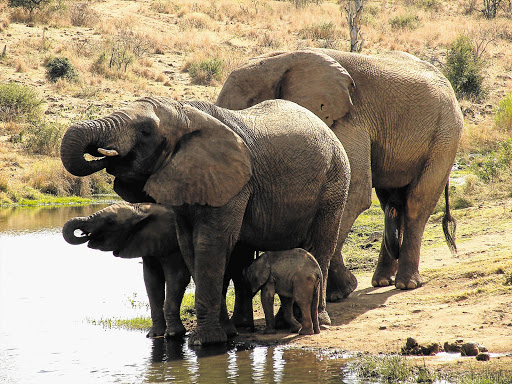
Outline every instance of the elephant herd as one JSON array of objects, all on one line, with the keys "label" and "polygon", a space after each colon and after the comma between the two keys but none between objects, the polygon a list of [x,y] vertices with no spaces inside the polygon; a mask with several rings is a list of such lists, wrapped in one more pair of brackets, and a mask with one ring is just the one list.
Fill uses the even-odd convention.
[{"label": "elephant herd", "polygon": [[[76,123],[68,129],[61,142],[61,159],[66,169],[75,176],[86,176],[103,169],[114,176],[114,189],[126,202],[115,204],[88,217],[70,219],[63,228],[64,239],[73,244],[85,244],[124,258],[141,257],[153,324],[148,336],[181,336],[186,332],[178,312],[190,276],[194,279],[197,327],[188,340],[192,346],[223,342],[236,332],[236,327],[253,327],[252,295],[261,288],[267,333],[274,331],[273,298],[275,292],[282,297],[281,315],[293,331],[308,334],[319,332],[319,324],[330,324],[325,302],[342,300],[355,290],[358,282],[342,261],[342,246],[357,216],[370,206],[373,187],[385,213],[384,234],[372,286],[394,285],[399,289],[413,289],[421,285],[419,270],[420,245],[425,225],[443,191],[447,202],[443,225],[449,247],[454,250],[454,221],[448,209],[448,178],[454,161],[463,126],[461,111],[449,82],[435,67],[403,51],[371,56],[323,49],[311,49],[292,52],[275,52],[255,58],[229,74],[215,104],[197,101],[183,102],[162,98],[143,98],[103,118]],[[235,287],[235,309],[230,320],[226,308],[225,295],[230,279]],[[299,325],[291,313],[292,301],[300,307],[303,321]],[[267,253],[254,260],[257,250]]]}]

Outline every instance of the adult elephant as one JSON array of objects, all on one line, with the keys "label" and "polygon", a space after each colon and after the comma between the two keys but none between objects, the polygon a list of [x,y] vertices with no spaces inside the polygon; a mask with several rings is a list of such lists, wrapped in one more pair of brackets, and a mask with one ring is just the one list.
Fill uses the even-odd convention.
[{"label": "adult elephant", "polygon": [[397,52],[373,56],[321,49],[292,52],[277,52],[257,57],[231,73],[218,96],[217,105],[232,109],[243,109],[267,99],[284,99],[291,100],[311,110],[331,128],[343,144],[349,158],[352,174],[347,206],[343,216],[338,246],[331,263],[327,290],[328,299],[335,301],[347,296],[356,287],[341,258],[341,248],[357,216],[370,206],[372,186],[375,190],[385,214],[385,229],[378,262],[372,281],[372,286],[387,286],[394,283],[398,289],[413,289],[421,285],[419,270],[420,244],[426,223],[444,189],[447,203],[443,226],[450,247],[455,250],[455,243],[447,228],[450,222],[455,223],[449,212],[448,197],[448,177],[454,161],[463,126],[463,118],[454,93],[447,79],[433,66],[407,53]]},{"label": "adult elephant", "polygon": [[[120,202],[113,204],[86,217],[76,217],[67,221],[63,227],[62,232],[64,239],[72,245],[87,244],[89,248],[96,249],[107,252],[113,252],[114,256],[121,258],[143,258],[143,275],[151,312],[152,326],[146,337],[152,338],[164,336],[168,338],[178,338],[185,335],[186,331],[180,317],[180,309],[184,294],[191,277],[180,250],[177,237],[174,213],[171,209],[161,204]],[[244,294],[245,282],[241,277],[233,276],[236,297],[234,313],[247,312],[239,296]],[[220,323],[227,335],[236,335],[236,329],[229,319],[224,299],[221,303]],[[232,267],[229,263],[223,291],[225,297]],[[248,265],[252,259],[242,261]],[[252,316],[248,320],[252,326]],[[76,231],[81,232],[77,237]]]},{"label": "adult elephant", "polygon": [[[196,284],[195,302],[198,328],[188,341],[194,345],[226,341],[226,335],[219,324],[223,279],[227,264],[235,243],[240,242],[254,249],[279,250],[301,247],[311,252],[317,259],[326,280],[329,263],[335,249],[350,179],[350,170],[346,154],[339,140],[321,120],[305,108],[285,100],[267,101],[242,111],[231,111],[203,102],[179,102],[167,99],[145,98],[106,117],[73,125],[66,131],[61,144],[61,160],[71,174],[84,176],[104,168],[116,177],[115,188],[120,195],[144,198],[145,194],[155,201],[173,207],[180,249]],[[331,322],[325,308],[325,292],[321,292],[319,316],[325,325]],[[85,152],[102,158],[88,161],[84,157]]]}]

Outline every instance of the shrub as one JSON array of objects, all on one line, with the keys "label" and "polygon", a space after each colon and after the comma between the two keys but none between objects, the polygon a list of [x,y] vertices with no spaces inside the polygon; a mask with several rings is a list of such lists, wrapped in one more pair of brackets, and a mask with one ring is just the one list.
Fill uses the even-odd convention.
[{"label": "shrub", "polygon": [[25,147],[29,152],[34,154],[53,155],[57,156],[59,153],[60,143],[64,132],[67,127],[61,124],[54,124],[42,122],[35,124],[32,124],[27,130],[25,137]]},{"label": "shrub", "polygon": [[47,61],[46,65],[47,71],[47,77],[50,81],[55,82],[61,78],[71,81],[77,79],[77,73],[74,67],[71,63],[68,58],[64,57],[57,57]]},{"label": "shrub", "polygon": [[335,23],[331,22],[326,22],[324,23],[315,23],[307,26],[298,31],[299,37],[306,39],[330,39],[337,36]]},{"label": "shrub", "polygon": [[206,85],[210,85],[214,81],[220,81],[223,71],[223,62],[217,58],[208,59],[197,62],[192,63],[188,69],[188,71],[192,79],[193,83],[197,84]]},{"label": "shrub", "polygon": [[10,122],[11,121],[19,121],[36,120],[42,115],[42,105],[44,101],[33,87],[21,85],[13,82],[12,83],[0,84],[0,121]]},{"label": "shrub", "polygon": [[43,6],[51,2],[51,0],[8,0],[8,6],[11,7],[15,8],[20,7],[25,9],[29,11],[30,15],[32,15],[34,9],[38,9]]},{"label": "shrub", "polygon": [[483,62],[478,58],[471,40],[468,36],[461,35],[455,41],[451,43],[447,54],[447,58],[445,70],[445,74],[455,91],[459,97],[469,96],[478,99],[484,95],[482,83],[483,83],[483,77],[481,73],[483,68]]},{"label": "shrub", "polygon": [[389,24],[390,24],[392,28],[397,29],[410,29],[410,30],[418,28],[420,24],[420,20],[418,16],[417,15],[409,14],[405,14],[403,15],[399,15],[394,17],[389,20]]},{"label": "shrub", "polygon": [[88,27],[92,27],[97,23],[99,18],[99,14],[92,9],[90,3],[86,2],[80,2],[76,3],[73,3],[70,8],[70,15],[72,26]]},{"label": "shrub", "polygon": [[495,181],[497,179],[501,172],[505,171],[509,172],[512,164],[512,139],[508,139],[501,142],[496,150],[491,152],[476,159],[473,162],[470,167],[474,174],[484,181],[489,182]]},{"label": "shrub", "polygon": [[495,126],[499,129],[503,130],[508,131],[512,130],[512,93],[510,93],[500,101],[496,109],[495,120]]}]

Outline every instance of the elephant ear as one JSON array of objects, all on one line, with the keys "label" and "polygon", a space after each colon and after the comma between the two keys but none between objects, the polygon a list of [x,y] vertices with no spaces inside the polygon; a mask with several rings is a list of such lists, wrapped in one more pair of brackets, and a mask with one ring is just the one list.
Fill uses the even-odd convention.
[{"label": "elephant ear", "polygon": [[[346,115],[350,110],[353,104],[350,95],[350,88],[353,84],[353,80],[349,73],[337,62],[326,54],[309,51],[301,51],[288,54],[290,58],[284,56],[283,60],[289,60],[289,66],[283,75],[275,90],[275,97],[292,101],[308,109],[318,116],[330,127],[339,119]],[[268,60],[281,60],[278,56]]]},{"label": "elephant ear", "polygon": [[259,257],[248,267],[246,271],[245,276],[251,287],[253,294],[257,293],[270,277],[271,271],[271,267],[269,262],[265,254]]},{"label": "elephant ear", "polygon": [[310,110],[323,120],[328,126],[332,126],[335,120],[339,119],[349,112],[352,105],[350,94],[350,88],[353,84],[353,80],[349,73],[336,61],[324,53],[312,51],[298,51],[296,52],[275,52],[263,55],[250,60],[247,64],[237,69],[230,74],[218,96],[217,105],[231,109],[239,109],[246,108],[265,100],[280,98],[290,100]]},{"label": "elephant ear", "polygon": [[144,190],[159,203],[175,206],[186,204],[208,205],[218,207],[225,205],[229,200],[239,193],[249,180],[252,174],[251,156],[248,148],[241,138],[226,125],[215,118],[200,110],[190,106],[184,105],[183,110],[185,117],[183,124],[187,125],[185,132],[176,145],[173,153],[160,169],[151,176],[146,183]]}]

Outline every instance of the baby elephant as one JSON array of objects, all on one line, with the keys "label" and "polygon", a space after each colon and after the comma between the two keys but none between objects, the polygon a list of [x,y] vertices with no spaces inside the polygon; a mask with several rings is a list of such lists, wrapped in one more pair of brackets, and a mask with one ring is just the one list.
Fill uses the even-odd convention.
[{"label": "baby elephant", "polygon": [[[320,332],[318,318],[319,294],[322,282],[322,273],[318,263],[310,253],[299,248],[286,251],[272,252],[266,252],[253,262],[246,270],[246,278],[251,287],[254,295],[261,288],[261,300],[266,322],[265,333],[275,333],[275,322],[273,310],[275,292],[280,296],[284,320],[291,324],[291,331],[301,334],[312,334]],[[293,316],[293,301],[297,304],[301,311],[302,319],[300,324]]]},{"label": "baby elephant", "polygon": [[[99,211],[88,217],[77,217],[70,220],[63,226],[63,235],[66,241],[71,244],[81,244],[87,242],[90,248],[106,251],[113,251],[114,255],[121,258],[129,258],[142,257],[144,280],[149,300],[151,311],[152,327],[146,337],[157,337],[165,335],[167,337],[181,337],[187,332],[180,319],[180,307],[186,288],[190,281],[190,273],[186,266],[178,245],[173,211],[160,205],[148,203],[132,204],[122,202],[110,206]],[[74,235],[76,230],[80,230],[83,235],[79,236]]]}]

